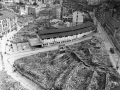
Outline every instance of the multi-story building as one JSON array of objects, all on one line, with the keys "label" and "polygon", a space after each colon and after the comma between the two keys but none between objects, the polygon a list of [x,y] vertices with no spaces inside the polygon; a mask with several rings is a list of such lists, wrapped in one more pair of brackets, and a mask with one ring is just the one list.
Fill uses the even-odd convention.
[{"label": "multi-story building", "polygon": [[56,29],[54,29],[50,30],[52,29],[47,30],[49,29],[42,30],[38,30],[37,34],[39,35],[39,38],[43,45],[43,46],[50,45],[54,45],[54,43],[60,43],[67,42],[73,40],[78,39],[85,35],[87,35],[95,31],[96,30],[95,25],[91,22],[87,22],[82,24],[81,25],[69,27]]},{"label": "multi-story building", "polygon": [[29,6],[28,9],[28,15],[33,15],[35,17],[39,17],[39,12],[44,9],[40,6]]},{"label": "multi-story building", "polygon": [[80,24],[84,23],[83,22],[83,13],[78,11],[74,11],[76,12],[73,12],[73,23],[77,25]]},{"label": "multi-story building", "polygon": [[7,34],[9,32],[14,31],[12,30],[17,30],[17,18],[15,14],[7,10],[1,10],[0,13],[0,34],[3,35]]},{"label": "multi-story building", "polygon": [[27,15],[28,13],[28,5],[23,5],[25,6],[20,7],[20,15]]},{"label": "multi-story building", "polygon": [[[113,13],[113,9],[108,9],[107,7],[107,9],[103,7],[98,7],[95,11],[95,15],[97,19],[103,27],[106,32],[107,33],[109,37],[112,41],[117,50],[120,52],[120,47],[119,49],[120,45],[120,41],[119,43],[120,39],[119,41],[119,34],[117,37],[116,35],[120,33],[118,32],[120,28],[120,21],[118,19],[120,18],[116,18],[114,17],[119,17],[120,15],[117,15],[117,12],[120,12],[118,11],[115,13]],[[112,8],[111,6],[110,8]]]}]

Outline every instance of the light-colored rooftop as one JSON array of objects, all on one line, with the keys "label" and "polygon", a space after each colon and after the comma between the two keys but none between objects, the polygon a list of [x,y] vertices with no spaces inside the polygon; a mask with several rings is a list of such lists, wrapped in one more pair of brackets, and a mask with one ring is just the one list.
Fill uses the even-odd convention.
[{"label": "light-colored rooftop", "polygon": [[32,39],[28,39],[29,42],[31,46],[38,46],[42,44],[40,40],[38,38],[34,38]]},{"label": "light-colored rooftop", "polygon": [[0,10],[0,20],[7,18],[12,18],[17,16],[12,12],[8,10]]}]

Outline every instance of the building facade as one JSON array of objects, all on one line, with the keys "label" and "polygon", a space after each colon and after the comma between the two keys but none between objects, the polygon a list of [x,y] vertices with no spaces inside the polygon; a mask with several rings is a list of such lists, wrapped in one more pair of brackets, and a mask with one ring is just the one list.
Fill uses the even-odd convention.
[{"label": "building facade", "polygon": [[22,7],[20,7],[20,15],[27,15],[28,13],[28,6],[26,5]]},{"label": "building facade", "polygon": [[15,14],[11,12],[6,10],[2,10],[1,12],[0,10],[0,33],[2,36],[14,30],[17,30],[17,18]]},{"label": "building facade", "polygon": [[[102,26],[106,32],[113,43],[117,51],[118,50],[120,53],[120,41],[119,37],[120,23],[119,21],[115,19],[116,13],[113,13],[111,10],[113,9],[106,9],[103,7],[99,7],[95,9],[95,16]],[[117,35],[118,33],[118,37]]]},{"label": "building facade", "polygon": [[32,15],[37,18],[38,16],[39,18],[39,15],[40,11],[45,10],[41,7],[43,6],[28,6],[28,15]]},{"label": "building facade", "polygon": [[83,13],[78,11],[74,11],[76,12],[73,12],[73,24],[78,25],[78,24],[82,24],[83,22],[84,16],[83,18]]},{"label": "building facade", "polygon": [[22,2],[33,4],[35,1],[37,4],[38,5],[45,4],[46,0],[25,0]]},{"label": "building facade", "polygon": [[3,0],[3,4],[8,5],[10,5],[14,3],[14,0]]},{"label": "building facade", "polygon": [[70,41],[78,39],[85,35],[87,35],[94,32],[96,30],[94,24],[91,22],[86,22],[86,23],[76,26],[69,27],[56,29],[49,30],[45,29],[47,30],[39,30],[37,34],[39,35],[40,40],[43,44],[43,46],[54,45],[56,43],[61,43]]}]

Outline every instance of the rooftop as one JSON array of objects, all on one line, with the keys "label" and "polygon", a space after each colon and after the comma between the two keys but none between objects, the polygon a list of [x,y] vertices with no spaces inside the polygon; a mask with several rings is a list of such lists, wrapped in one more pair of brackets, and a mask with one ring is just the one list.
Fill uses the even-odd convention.
[{"label": "rooftop", "polygon": [[51,38],[58,37],[63,37],[68,36],[75,35],[79,33],[79,34],[82,33],[87,32],[95,30],[93,29],[95,28],[93,23],[91,22],[86,22],[86,23],[76,26],[69,27],[56,29],[52,29],[46,30],[48,29],[43,30],[39,30],[38,32],[38,36],[39,35],[41,39]]},{"label": "rooftop", "polygon": [[30,37],[28,40],[31,46],[37,46],[42,45],[42,44],[38,38],[34,38],[30,39]]},{"label": "rooftop", "polygon": [[16,16],[16,15],[8,10],[0,10],[0,20],[7,18],[12,18]]}]

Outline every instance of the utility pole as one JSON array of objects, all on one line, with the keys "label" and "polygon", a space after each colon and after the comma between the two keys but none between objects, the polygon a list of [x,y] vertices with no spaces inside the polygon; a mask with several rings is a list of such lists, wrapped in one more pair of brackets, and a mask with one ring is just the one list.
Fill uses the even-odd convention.
[{"label": "utility pole", "polygon": [[119,63],[120,57],[118,57],[118,60],[116,64],[116,68],[118,71],[119,67]]},{"label": "utility pole", "polygon": [[61,4],[61,9],[60,20],[62,20],[63,16],[63,4],[64,0],[62,0],[60,4]]},{"label": "utility pole", "polygon": [[50,26],[50,16],[51,12],[50,14],[51,11],[49,9],[49,13],[48,22],[48,29]]}]

